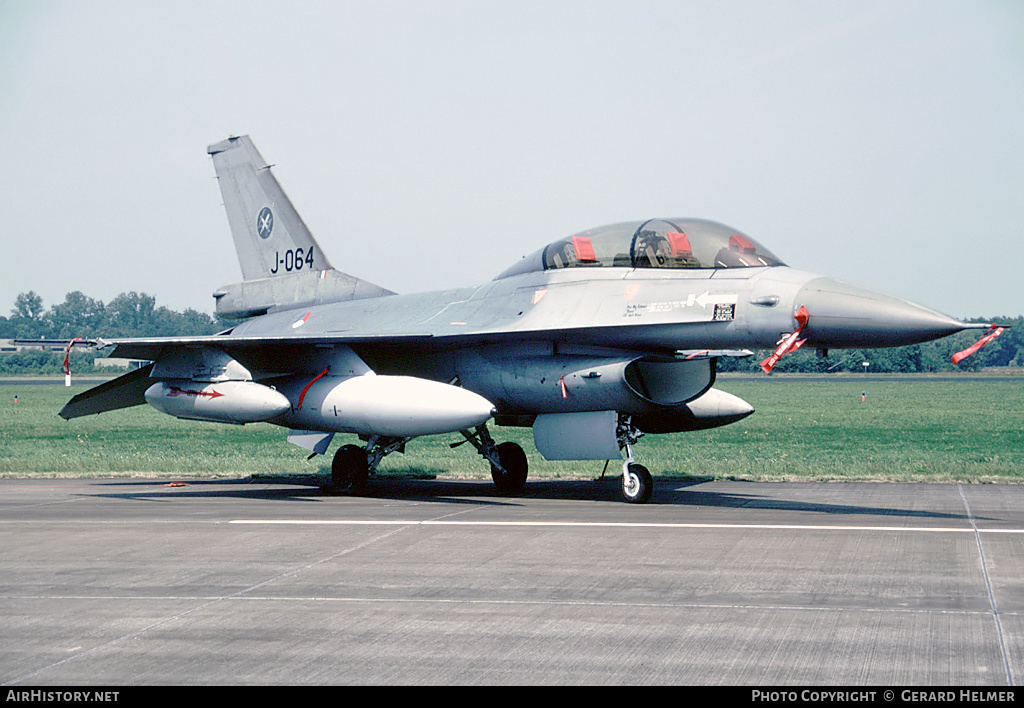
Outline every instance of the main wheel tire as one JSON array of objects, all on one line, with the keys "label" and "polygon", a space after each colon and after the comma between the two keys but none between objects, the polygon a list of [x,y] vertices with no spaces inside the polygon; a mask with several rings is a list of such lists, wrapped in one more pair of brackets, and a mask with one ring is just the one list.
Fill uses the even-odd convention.
[{"label": "main wheel tire", "polygon": [[653,491],[653,478],[647,468],[639,464],[631,463],[622,477],[621,491],[623,499],[627,502],[641,504],[648,501]]},{"label": "main wheel tire", "polygon": [[526,481],[528,473],[528,461],[526,455],[521,446],[513,442],[505,442],[497,445],[497,453],[502,469],[492,463],[491,468],[492,478],[500,494],[505,495],[515,495],[520,493]]},{"label": "main wheel tire", "polygon": [[356,445],[349,444],[341,447],[335,454],[332,464],[332,484],[336,489],[359,492],[365,489],[368,477],[368,463],[367,454],[365,450]]}]

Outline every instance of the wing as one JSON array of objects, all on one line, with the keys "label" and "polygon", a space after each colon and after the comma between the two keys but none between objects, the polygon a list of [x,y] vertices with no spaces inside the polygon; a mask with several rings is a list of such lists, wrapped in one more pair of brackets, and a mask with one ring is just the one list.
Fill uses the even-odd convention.
[{"label": "wing", "polygon": [[297,349],[313,349],[326,346],[377,343],[421,342],[431,339],[431,335],[335,335],[313,334],[306,336],[299,335],[259,336],[229,336],[219,335],[179,337],[132,338],[128,339],[96,340],[99,347],[114,347],[110,357],[151,361],[157,361],[174,350],[187,348],[212,347],[234,354],[238,353],[247,360],[266,351],[286,349],[293,351]]},{"label": "wing", "polygon": [[143,404],[147,402],[144,397],[145,390],[154,383],[149,377],[154,364],[150,364],[146,366],[99,385],[73,397],[58,414],[65,420]]}]

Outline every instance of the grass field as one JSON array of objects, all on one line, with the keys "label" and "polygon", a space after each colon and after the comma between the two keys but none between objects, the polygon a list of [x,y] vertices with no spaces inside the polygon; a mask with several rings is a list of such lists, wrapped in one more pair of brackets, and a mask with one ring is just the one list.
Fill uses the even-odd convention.
[{"label": "grass field", "polygon": [[[638,458],[655,476],[749,480],[857,480],[993,482],[1024,482],[1024,378],[958,377],[954,380],[923,377],[859,380],[851,376],[826,380],[780,377],[722,378],[717,386],[750,402],[758,412],[739,423],[710,431],[645,437],[636,447]],[[306,452],[285,442],[286,430],[266,424],[235,426],[175,420],[144,406],[64,422],[55,414],[69,398],[92,384],[80,383],[69,389],[57,382],[51,385],[1,385],[0,393],[0,476],[153,476],[184,477],[296,475],[329,477],[329,458],[340,444],[358,441],[352,436],[337,435],[327,456],[306,461]],[[414,440],[405,455],[395,454],[385,459],[380,474],[448,478],[489,477],[489,467],[468,444],[453,450],[447,445],[462,439],[457,434]],[[602,462],[545,462],[535,451],[529,429],[491,428],[496,440],[518,440],[529,456],[531,478],[593,478],[601,475]],[[618,474],[613,463],[608,474]]]}]

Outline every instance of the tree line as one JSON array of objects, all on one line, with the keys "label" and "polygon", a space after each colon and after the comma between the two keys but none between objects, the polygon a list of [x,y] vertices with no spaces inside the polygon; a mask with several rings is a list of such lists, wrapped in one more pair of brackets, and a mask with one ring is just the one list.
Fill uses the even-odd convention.
[{"label": "tree line", "polygon": [[[0,316],[0,339],[43,339],[70,340],[75,338],[114,337],[184,336],[212,334],[231,326],[235,322],[213,317],[190,308],[180,312],[156,304],[155,296],[134,291],[120,294],[108,303],[93,299],[78,291],[67,293],[63,302],[46,307],[41,297],[33,291],[18,294],[8,317]],[[0,356],[0,374],[59,373],[63,365],[63,352],[25,350]],[[107,353],[73,351],[72,356],[72,370],[82,374],[96,370],[94,359],[106,357]]]},{"label": "tree line", "polygon": [[63,302],[46,308],[41,297],[33,291],[17,295],[9,317],[0,317],[0,338],[21,339],[71,339],[75,337],[112,337],[197,335],[214,333],[231,325],[190,308],[181,313],[162,306],[157,308],[155,296],[144,293],[129,292],[120,294],[107,304],[89,297],[78,291],[67,293]]},{"label": "tree line", "polygon": [[[63,302],[47,307],[34,291],[18,294],[8,317],[0,316],[0,339],[64,339],[102,337],[188,336],[213,334],[237,323],[188,308],[182,312],[156,305],[156,296],[135,292],[122,293],[106,304],[78,291],[67,293]],[[975,371],[987,367],[1024,366],[1024,316],[977,318],[968,321],[997,323],[1010,326],[1002,335],[956,366],[951,363],[952,354],[968,347],[984,334],[984,330],[968,330],[946,338],[917,345],[885,349],[835,350],[823,358],[815,351],[800,350],[783,358],[775,368],[776,372],[832,373],[849,372],[889,373],[939,372],[959,370]],[[63,362],[63,353],[39,350],[0,355],[0,374],[33,373],[59,373]],[[718,371],[759,372],[758,364],[771,352],[758,351],[749,358],[721,358]],[[72,369],[84,373],[94,370],[93,359],[106,357],[106,353],[73,352]]]}]

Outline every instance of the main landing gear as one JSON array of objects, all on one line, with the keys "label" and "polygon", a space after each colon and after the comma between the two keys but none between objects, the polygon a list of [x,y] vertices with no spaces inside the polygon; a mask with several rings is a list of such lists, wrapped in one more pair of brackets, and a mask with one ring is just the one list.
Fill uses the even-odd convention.
[{"label": "main landing gear", "polygon": [[365,449],[353,444],[343,445],[334,456],[331,469],[332,475],[332,486],[337,490],[358,493],[365,491],[369,477],[374,475],[381,460],[391,452],[400,451],[411,438],[402,438],[383,436],[370,436]]},{"label": "main landing gear", "polygon": [[368,457],[365,450],[356,445],[348,444],[341,447],[336,453],[333,459],[331,468],[332,478],[332,486],[337,490],[362,491],[366,486],[369,475]]},{"label": "main landing gear", "polygon": [[[365,448],[352,444],[343,445],[335,454],[332,464],[332,485],[335,490],[360,493],[365,490],[369,477],[374,476],[381,460],[390,453],[403,450],[405,444],[412,439],[382,436],[370,436]],[[474,431],[461,431],[464,436],[490,464],[492,478],[499,493],[506,496],[514,496],[522,491],[528,475],[528,460],[521,446],[513,442],[495,443],[485,424],[476,427]],[[451,447],[464,444],[460,442]]]},{"label": "main landing gear", "polygon": [[513,442],[495,443],[485,424],[476,427],[473,433],[461,431],[466,440],[476,448],[480,455],[490,462],[492,479],[499,493],[505,496],[514,496],[522,491],[528,475],[528,461],[525,453],[521,446]]}]

